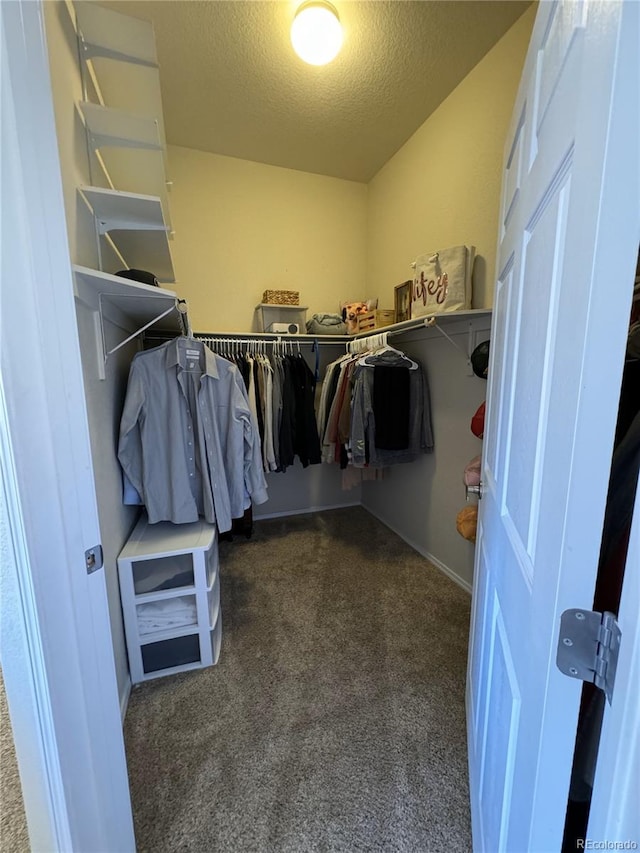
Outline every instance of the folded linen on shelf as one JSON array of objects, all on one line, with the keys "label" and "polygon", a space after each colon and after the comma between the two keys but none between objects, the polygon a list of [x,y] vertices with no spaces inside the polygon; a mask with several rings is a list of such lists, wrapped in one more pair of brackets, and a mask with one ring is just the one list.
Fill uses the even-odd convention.
[{"label": "folded linen on shelf", "polygon": [[137,605],[137,616],[139,634],[144,634],[167,629],[188,626],[197,624],[197,613],[195,599],[179,597]]}]

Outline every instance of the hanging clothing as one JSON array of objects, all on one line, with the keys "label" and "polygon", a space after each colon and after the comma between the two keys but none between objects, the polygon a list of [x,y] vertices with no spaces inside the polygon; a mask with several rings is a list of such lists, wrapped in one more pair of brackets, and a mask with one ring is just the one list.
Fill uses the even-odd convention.
[{"label": "hanging clothing", "polygon": [[252,501],[259,504],[267,500],[258,428],[250,410],[244,382],[237,367],[194,339],[178,338],[159,347],[139,353],[133,359],[121,423],[118,456],[123,471],[144,502],[151,523],[162,521],[185,523],[196,521],[201,515],[222,532],[232,529],[232,518],[242,516]]},{"label": "hanging clothing", "polygon": [[292,375],[294,386],[295,412],[295,430],[294,449],[303,467],[313,464],[319,464],[321,460],[319,440],[314,407],[316,383],[314,374],[301,356],[288,357],[292,368]]},{"label": "hanging clothing", "polygon": [[[420,368],[409,370],[406,357],[401,353],[390,348],[366,357],[366,364],[362,358],[354,369],[353,378],[351,445],[354,465],[371,465],[377,467],[414,461],[420,454],[433,449],[428,388],[425,375]],[[374,370],[375,366],[387,367],[408,372],[409,380],[409,408],[400,415],[403,424],[406,417],[408,424],[408,445],[403,448],[393,448],[381,447],[377,439],[377,430],[373,399],[375,375]],[[384,394],[384,388],[380,385],[379,408],[390,408],[393,404],[392,399]]]},{"label": "hanging clothing", "polygon": [[329,364],[326,369],[321,391],[317,419],[318,430],[321,437],[325,434],[329,412],[337,389],[340,372],[340,365],[343,360],[351,358],[351,356],[347,355],[336,361]]},{"label": "hanging clothing", "polygon": [[[341,413],[346,403],[351,411],[351,376],[357,357],[353,355],[347,355],[335,362],[336,372],[332,379],[325,379],[325,383],[331,382],[327,403],[326,425],[323,433],[322,450],[322,461],[329,463],[340,460],[342,454],[340,448],[342,442],[349,443],[349,438],[347,434],[340,435]],[[343,431],[346,426],[346,416],[343,415],[342,421]]]},{"label": "hanging clothing", "polygon": [[261,357],[260,361],[263,373],[263,385],[264,389],[263,406],[263,415],[265,436],[263,444],[263,462],[265,472],[271,472],[276,471],[278,467],[276,461],[273,430],[273,378],[274,372],[272,367],[266,358]]},{"label": "hanging clothing", "polygon": [[[422,453],[430,451],[433,447],[428,386],[425,376],[420,365],[406,358],[402,352],[388,347],[365,354],[347,354],[327,365],[318,414],[318,423],[322,440],[322,462],[338,462],[343,470],[353,465],[362,470],[371,466],[376,468],[413,461]],[[354,477],[348,476],[342,480],[346,488],[354,484]]]},{"label": "hanging clothing", "polygon": [[[296,454],[303,467],[320,462],[320,446],[314,406],[315,402],[316,384],[315,376],[301,355],[280,355],[276,353],[272,357],[272,390],[271,388],[274,457],[276,468],[272,469],[283,472],[294,463]],[[267,381],[267,400],[269,396],[269,387]]]},{"label": "hanging clothing", "polygon": [[274,471],[281,471],[280,440],[280,434],[283,416],[283,394],[284,372],[281,360],[275,357],[272,359],[273,375],[272,427],[273,435],[273,442],[275,465]]},{"label": "hanging clothing", "polygon": [[282,386],[281,390],[282,400],[282,413],[279,437],[279,454],[280,466],[279,470],[283,472],[294,463],[295,417],[295,392],[291,365],[288,358],[280,358],[282,370]]},{"label": "hanging clothing", "polygon": [[410,375],[409,369],[382,364],[376,364],[373,369],[373,410],[376,427],[376,448],[388,450],[406,450],[409,446]]}]

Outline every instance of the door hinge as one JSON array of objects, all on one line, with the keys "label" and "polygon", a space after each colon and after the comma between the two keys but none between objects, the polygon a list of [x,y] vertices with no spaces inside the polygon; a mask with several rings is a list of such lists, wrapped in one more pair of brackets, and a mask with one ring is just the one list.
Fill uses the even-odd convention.
[{"label": "door hinge", "polygon": [[570,677],[593,683],[605,692],[607,698],[611,704],[621,638],[621,632],[614,614],[607,611],[603,613],[578,609],[570,609],[562,612],[556,662],[561,672]]},{"label": "door hinge", "polygon": [[102,568],[103,564],[103,555],[102,546],[99,544],[85,551],[85,562],[87,574],[90,574]]}]

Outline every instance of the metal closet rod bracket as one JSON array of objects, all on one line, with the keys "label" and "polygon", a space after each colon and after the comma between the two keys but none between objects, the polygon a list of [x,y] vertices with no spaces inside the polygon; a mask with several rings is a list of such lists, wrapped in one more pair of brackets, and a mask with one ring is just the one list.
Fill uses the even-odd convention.
[{"label": "metal closet rod bracket", "polygon": [[[104,325],[104,316],[103,311],[104,299],[111,301],[109,294],[99,293],[98,298],[98,310],[95,315],[99,333],[98,338],[101,345],[101,350],[98,361],[99,365],[99,378],[103,380],[106,378],[106,365],[109,357],[130,342],[141,335],[148,329],[167,316],[175,311],[178,312],[180,325],[184,334],[190,334],[190,328],[186,306],[186,300],[175,297],[168,308],[154,317],[115,346],[110,349],[107,346]],[[117,301],[128,298],[137,300],[144,299],[159,299],[155,294],[146,295],[142,294],[118,294]]]}]

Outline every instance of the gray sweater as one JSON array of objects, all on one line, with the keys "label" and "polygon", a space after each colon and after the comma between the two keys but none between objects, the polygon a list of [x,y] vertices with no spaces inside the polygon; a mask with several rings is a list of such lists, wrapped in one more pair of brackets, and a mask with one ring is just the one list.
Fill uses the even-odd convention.
[{"label": "gray sweater", "polygon": [[427,381],[421,366],[409,372],[410,384],[409,443],[407,450],[386,450],[375,448],[375,421],[373,407],[374,366],[377,364],[397,367],[404,370],[409,364],[401,354],[390,349],[379,354],[367,356],[367,364],[356,365],[353,376],[353,384],[351,426],[352,460],[354,465],[362,467],[366,464],[366,449],[368,445],[369,457],[368,463],[372,468],[414,461],[422,453],[433,450],[433,437],[431,424],[429,394]]}]

